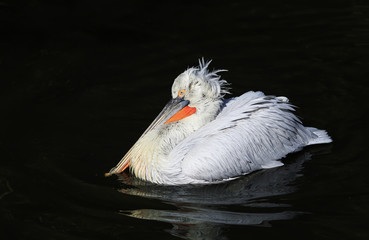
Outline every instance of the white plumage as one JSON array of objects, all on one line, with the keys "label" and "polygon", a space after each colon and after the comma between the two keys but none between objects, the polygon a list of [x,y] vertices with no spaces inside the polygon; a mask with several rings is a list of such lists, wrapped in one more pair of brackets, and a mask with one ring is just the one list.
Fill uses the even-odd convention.
[{"label": "white plumage", "polygon": [[261,169],[277,167],[283,165],[279,160],[289,153],[297,151],[305,146],[315,144],[328,143],[332,141],[325,131],[303,126],[300,120],[292,113],[294,109],[286,97],[265,96],[262,92],[247,92],[239,97],[223,100],[223,96],[228,93],[227,82],[221,79],[218,74],[221,70],[209,72],[208,67],[210,62],[205,63],[202,59],[197,67],[190,68],[176,78],[172,87],[172,94],[173,98],[130,150],[122,159],[107,175],[120,173],[129,165],[131,172],[141,179],[160,184],[202,184],[226,180]]}]

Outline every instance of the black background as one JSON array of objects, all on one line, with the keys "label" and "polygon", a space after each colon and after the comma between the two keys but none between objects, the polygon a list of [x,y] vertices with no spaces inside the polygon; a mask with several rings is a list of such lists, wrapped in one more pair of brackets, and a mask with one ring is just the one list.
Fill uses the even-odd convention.
[{"label": "black background", "polygon": [[[369,7],[366,1],[331,0],[319,1],[152,1],[93,1],[0,1],[0,151],[0,206],[1,236],[10,239],[121,239],[128,237],[145,238],[153,235],[164,238],[175,238],[170,224],[157,221],[139,220],[117,214],[120,209],[177,209],[163,201],[116,192],[121,186],[115,178],[104,178],[103,173],[112,167],[136,140],[170,98],[170,89],[173,79],[188,67],[196,65],[199,58],[214,59],[211,67],[229,69],[222,76],[232,84],[233,97],[250,90],[260,90],[268,94],[287,96],[299,108],[297,112],[306,125],[326,129],[335,142],[323,148],[325,154],[313,156],[312,161],[307,161],[294,184],[297,190],[277,198],[262,198],[261,202],[270,200],[291,206],[293,210],[309,213],[296,219],[271,222],[271,228],[219,224],[223,230],[215,237],[232,239],[249,236],[263,239],[280,236],[287,238],[367,238],[368,197],[367,158],[368,81]],[[235,204],[218,207],[236,212],[247,211],[269,212],[268,208],[255,210]],[[181,236],[192,238],[179,230]]]}]

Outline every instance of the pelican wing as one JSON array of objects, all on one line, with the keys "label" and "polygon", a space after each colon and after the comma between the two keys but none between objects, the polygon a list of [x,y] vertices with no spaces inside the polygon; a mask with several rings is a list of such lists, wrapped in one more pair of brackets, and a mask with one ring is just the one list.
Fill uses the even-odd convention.
[{"label": "pelican wing", "polygon": [[[224,102],[224,106],[222,110],[215,119],[191,135],[176,146],[170,154],[169,158],[180,164],[184,175],[196,181],[211,181],[227,179],[239,175],[246,174],[259,169],[276,167],[283,165],[279,160],[291,152],[295,151],[308,144],[311,138],[318,137],[302,125],[300,121],[292,112],[294,110],[293,106],[288,103],[288,99],[284,97],[265,96],[262,92],[247,92],[241,96]],[[177,158],[182,155],[182,159]]]}]

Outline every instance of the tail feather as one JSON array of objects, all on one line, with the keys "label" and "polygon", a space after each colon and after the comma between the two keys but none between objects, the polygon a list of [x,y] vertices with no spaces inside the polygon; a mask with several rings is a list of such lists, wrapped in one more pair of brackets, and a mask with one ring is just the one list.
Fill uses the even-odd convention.
[{"label": "tail feather", "polygon": [[325,130],[321,130],[316,128],[311,127],[307,127],[307,129],[313,133],[313,136],[309,141],[307,145],[321,144],[333,142],[331,138]]}]

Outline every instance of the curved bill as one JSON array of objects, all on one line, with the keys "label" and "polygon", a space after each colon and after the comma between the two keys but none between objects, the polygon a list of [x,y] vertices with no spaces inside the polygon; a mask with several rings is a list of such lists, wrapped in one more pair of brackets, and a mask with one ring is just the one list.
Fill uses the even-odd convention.
[{"label": "curved bill", "polygon": [[[182,98],[176,97],[178,98],[171,99],[166,105],[160,113],[145,131],[138,140],[147,134],[147,133],[155,128],[159,125],[165,124],[170,122],[177,121],[193,114],[196,110],[196,108],[188,107],[189,101],[185,100]],[[124,156],[117,165],[110,170],[109,173],[105,173],[105,176],[109,176],[113,174],[117,174],[122,172],[129,166],[131,158],[132,151],[136,145],[138,141],[131,147],[131,148]]]}]

